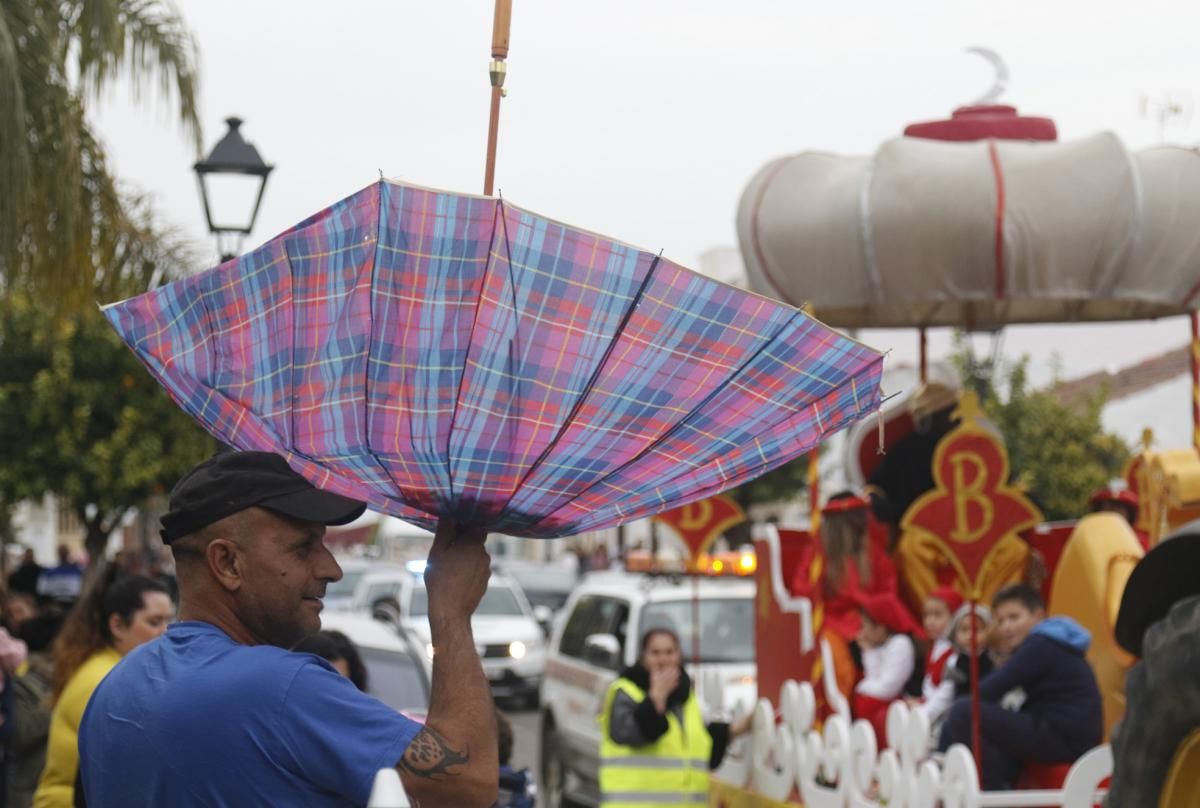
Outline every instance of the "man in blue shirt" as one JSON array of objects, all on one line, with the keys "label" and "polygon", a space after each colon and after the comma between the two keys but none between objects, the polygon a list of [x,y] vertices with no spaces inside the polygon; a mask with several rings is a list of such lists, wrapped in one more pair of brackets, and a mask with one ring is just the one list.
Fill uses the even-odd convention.
[{"label": "man in blue shirt", "polygon": [[175,555],[181,597],[180,618],[164,637],[129,654],[95,690],[79,729],[80,771],[87,805],[93,808],[147,806],[364,806],[377,770],[394,765],[415,805],[487,807],[496,799],[498,762],[496,728],[490,690],[472,640],[470,617],[486,589],[490,565],[481,530],[460,530],[448,519],[439,524],[426,573],[434,648],[433,685],[427,722],[423,727],[359,691],[321,658],[288,650],[319,628],[325,585],[341,578],[340,568],[322,541],[326,525],[348,523],[363,512],[364,504],[314,488],[276,455],[257,451],[220,454],[195,468],[174,488],[161,533]]}]

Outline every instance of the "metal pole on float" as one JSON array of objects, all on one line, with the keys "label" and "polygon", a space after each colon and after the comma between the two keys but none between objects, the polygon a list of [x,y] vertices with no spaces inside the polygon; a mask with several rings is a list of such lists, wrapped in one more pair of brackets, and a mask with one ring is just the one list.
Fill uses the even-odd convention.
[{"label": "metal pole on float", "polygon": [[969,672],[971,692],[971,743],[977,775],[982,788],[983,770],[981,742],[981,702],[979,688],[979,668],[977,628],[977,619],[976,612],[978,601],[973,597],[971,601],[970,619],[971,623],[970,640],[970,656]]},{"label": "metal pole on float", "polygon": [[819,470],[820,444],[816,444],[808,454],[807,482],[808,486],[810,513],[810,534],[815,540],[818,534],[820,519],[820,487]]},{"label": "metal pole on float", "polygon": [[512,0],[496,0],[495,4],[491,54],[492,58],[489,67],[491,90],[489,122],[484,185],[483,194],[490,196],[493,192],[501,97],[505,95],[503,87],[506,71],[506,59],[508,52],[511,21]]},{"label": "metal pole on float", "polygon": [[700,669],[701,659],[700,599],[699,586],[699,571],[697,570],[692,576],[692,651],[693,675],[694,679],[692,685],[693,692],[698,693],[701,681]]}]

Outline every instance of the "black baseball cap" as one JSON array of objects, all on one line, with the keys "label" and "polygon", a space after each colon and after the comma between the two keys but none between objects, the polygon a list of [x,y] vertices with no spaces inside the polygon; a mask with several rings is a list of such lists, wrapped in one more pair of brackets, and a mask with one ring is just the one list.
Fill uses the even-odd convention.
[{"label": "black baseball cap", "polygon": [[1149,627],[1166,616],[1175,603],[1187,597],[1200,593],[1200,520],[1188,524],[1153,547],[1134,568],[1125,586],[1114,630],[1116,640],[1124,649],[1137,656],[1142,656],[1144,634]]},{"label": "black baseball cap", "polygon": [[222,452],[198,465],[177,483],[170,494],[169,512],[162,516],[160,535],[166,544],[252,506],[258,506],[295,519],[332,525],[340,525],[353,521],[365,511],[365,503],[316,488],[292,469],[280,455],[268,452]]}]

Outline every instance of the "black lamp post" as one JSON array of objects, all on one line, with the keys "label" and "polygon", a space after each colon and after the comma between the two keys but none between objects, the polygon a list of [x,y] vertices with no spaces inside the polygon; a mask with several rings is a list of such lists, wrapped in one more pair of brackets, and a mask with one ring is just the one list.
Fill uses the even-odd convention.
[{"label": "black lamp post", "polygon": [[[239,130],[242,120],[236,117],[226,118],[229,129],[207,157],[196,163],[194,167],[198,177],[204,209],[209,231],[217,237],[218,248],[222,249],[222,236],[226,234],[237,234],[240,249],[240,239],[251,232],[257,217],[267,179],[274,167],[264,162],[255,147],[244,139]],[[258,183],[252,209],[247,220],[234,222],[219,217],[232,215],[227,211],[215,211],[218,218],[214,218],[211,181],[217,177],[256,178]],[[224,252],[221,258],[223,262],[235,256]]]}]

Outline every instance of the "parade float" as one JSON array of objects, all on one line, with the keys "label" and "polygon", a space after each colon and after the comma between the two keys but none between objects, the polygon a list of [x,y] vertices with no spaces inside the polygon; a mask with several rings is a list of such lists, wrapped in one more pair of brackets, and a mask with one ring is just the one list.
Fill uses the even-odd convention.
[{"label": "parade float", "polygon": [[[1122,321],[1186,315],[1192,324],[1192,381],[1200,381],[1196,310],[1200,283],[1200,243],[1193,223],[1200,214],[1200,155],[1193,149],[1165,146],[1131,153],[1111,132],[1060,143],[1053,122],[990,103],[995,95],[944,120],[912,125],[867,157],[808,152],[777,159],[760,170],[744,192],[738,212],[739,238],[752,289],[808,309],[829,325],[844,329],[903,327],[915,329],[920,348],[919,380],[927,379],[926,329],[997,330],[1013,324]],[[1114,513],[1094,513],[1070,523],[1047,523],[1023,492],[1009,484],[1007,449],[970,394],[954,410],[955,426],[936,443],[932,489],[911,503],[898,522],[895,550],[902,592],[915,604],[937,583],[951,583],[983,603],[1002,585],[1023,578],[1031,556],[1041,559],[1048,612],[1073,617],[1094,637],[1088,655],[1103,698],[1105,743],[1070,765],[1028,767],[1019,791],[981,792],[976,761],[964,746],[933,759],[925,717],[898,702],[888,710],[885,749],[865,721],[851,722],[845,685],[838,686],[836,642],[824,628],[821,597],[795,594],[796,575],[820,576],[819,564],[802,567],[816,528],[764,525],[756,531],[758,702],[754,733],[716,774],[710,804],[724,808],[783,806],[1091,806],[1101,799],[1115,764],[1108,739],[1125,712],[1148,707],[1125,700],[1125,675],[1138,660],[1116,642],[1114,631],[1125,585],[1144,552],[1200,513],[1200,457],[1194,447],[1155,451],[1148,440],[1126,469],[1126,484],[1140,499],[1136,528]],[[860,484],[869,479],[886,452],[914,429],[906,389],[885,403],[880,424],[860,424],[850,430],[843,458],[845,477]],[[1179,743],[1165,782],[1143,784],[1138,807],[1192,805],[1186,772],[1196,768],[1199,743]],[[1138,698],[1167,700],[1172,694],[1143,688]],[[1200,439],[1200,404],[1190,403]]]}]

